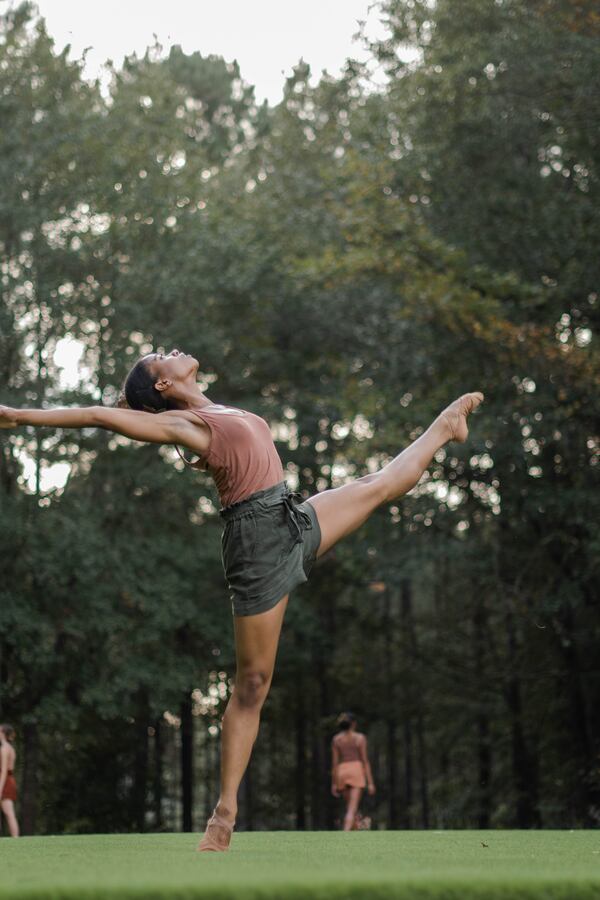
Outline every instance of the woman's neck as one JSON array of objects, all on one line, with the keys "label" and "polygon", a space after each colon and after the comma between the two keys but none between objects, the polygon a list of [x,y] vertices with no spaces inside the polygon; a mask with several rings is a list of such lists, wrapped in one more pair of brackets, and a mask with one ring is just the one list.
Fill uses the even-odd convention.
[{"label": "woman's neck", "polygon": [[197,409],[213,404],[200,389],[198,384],[187,386],[183,386],[178,390],[177,397],[173,399],[179,409],[185,410],[194,408]]}]

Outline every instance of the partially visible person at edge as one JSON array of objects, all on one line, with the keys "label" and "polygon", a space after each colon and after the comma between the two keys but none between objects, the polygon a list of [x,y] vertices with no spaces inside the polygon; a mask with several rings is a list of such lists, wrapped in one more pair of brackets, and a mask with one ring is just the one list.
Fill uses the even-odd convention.
[{"label": "partially visible person at edge", "polygon": [[[232,603],[237,665],[233,691],[222,721],[220,795],[198,850],[227,850],[236,818],[238,787],[246,769],[258,731],[260,713],[271,684],[280,633],[290,591],[307,580],[315,559],[360,527],[377,508],[400,498],[415,486],[438,450],[449,442],[467,440],[467,416],[484,400],[481,393],[466,393],[447,407],[417,440],[378,471],[305,499],[291,492],[284,480],[284,471],[267,423],[255,414],[210,401],[197,383],[198,360],[176,349],[167,354],[154,352],[137,361],[123,385],[127,408],[13,409],[0,406],[0,427],[43,426],[58,428],[104,428],[138,441],[174,445],[188,464],[210,471],[221,499],[223,523],[222,557]],[[193,463],[184,458],[179,445],[199,457]]]},{"label": "partially visible person at edge", "polygon": [[355,716],[348,711],[340,715],[337,721],[339,731],[333,738],[331,743],[332,761],[332,794],[336,797],[343,796],[345,807],[343,826],[344,831],[356,830],[359,826],[359,806],[365,786],[370,796],[376,792],[368,756],[366,736],[356,730],[357,724]]},{"label": "partially visible person at edge", "polygon": [[17,789],[14,774],[16,758],[16,752],[13,745],[15,732],[11,725],[4,724],[0,726],[0,807],[6,819],[10,834],[14,838],[19,837],[19,827],[14,808],[17,797]]}]

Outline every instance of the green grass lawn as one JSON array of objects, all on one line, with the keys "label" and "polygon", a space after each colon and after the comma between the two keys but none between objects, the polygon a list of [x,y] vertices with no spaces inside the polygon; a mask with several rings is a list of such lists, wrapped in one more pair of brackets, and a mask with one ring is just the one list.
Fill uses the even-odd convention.
[{"label": "green grass lawn", "polygon": [[468,900],[475,898],[538,898],[542,900],[600,900],[600,831],[553,831],[533,832],[499,831],[389,832],[333,832],[260,832],[235,835],[229,854],[196,854],[197,836],[176,834],[148,835],[112,835],[6,839],[0,840],[0,899],[51,898],[138,898],[178,900],[184,898],[237,898],[288,898],[328,900],[334,898],[423,900],[429,898]]}]

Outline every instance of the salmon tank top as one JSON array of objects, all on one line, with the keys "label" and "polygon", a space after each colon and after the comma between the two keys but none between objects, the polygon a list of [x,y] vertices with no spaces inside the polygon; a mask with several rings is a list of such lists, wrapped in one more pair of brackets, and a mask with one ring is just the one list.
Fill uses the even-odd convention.
[{"label": "salmon tank top", "polygon": [[357,736],[353,735],[351,741],[347,738],[341,738],[337,734],[334,740],[340,755],[340,763],[362,761]]},{"label": "salmon tank top", "polygon": [[208,470],[214,480],[223,508],[249,497],[256,492],[273,486],[284,480],[282,463],[275,447],[269,426],[265,420],[249,411],[212,404],[207,407],[189,410],[203,420],[210,430],[211,436],[209,450],[204,457],[192,463],[182,459],[193,467]]}]

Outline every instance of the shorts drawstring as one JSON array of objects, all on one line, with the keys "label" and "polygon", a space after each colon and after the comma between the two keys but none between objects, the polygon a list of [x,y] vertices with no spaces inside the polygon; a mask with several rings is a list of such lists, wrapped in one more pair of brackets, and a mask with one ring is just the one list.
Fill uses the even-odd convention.
[{"label": "shorts drawstring", "polygon": [[312,528],[312,522],[309,514],[303,510],[299,509],[296,504],[304,502],[302,496],[297,492],[288,492],[281,497],[281,501],[286,508],[288,525],[291,534],[295,539],[295,543],[302,543],[304,530]]}]

